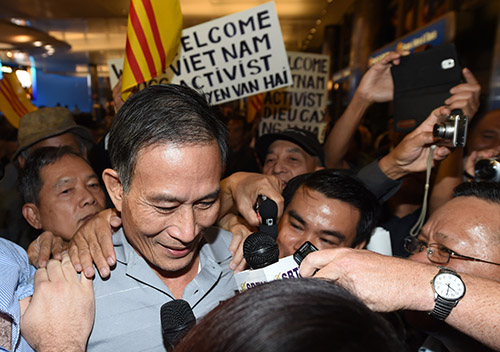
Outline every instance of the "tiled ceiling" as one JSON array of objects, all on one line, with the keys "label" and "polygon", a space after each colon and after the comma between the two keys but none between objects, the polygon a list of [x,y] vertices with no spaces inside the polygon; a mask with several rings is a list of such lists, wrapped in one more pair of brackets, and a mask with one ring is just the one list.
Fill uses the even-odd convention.
[{"label": "tiled ceiling", "polygon": [[[0,18],[8,25],[12,18],[28,21],[30,26],[52,37],[54,52],[50,55],[40,55],[40,50],[34,53],[36,65],[45,71],[72,74],[79,72],[85,74],[89,64],[97,65],[100,72],[105,75],[107,59],[123,57],[129,0],[0,0],[1,11]],[[313,27],[317,30],[307,45],[307,49],[312,50],[320,48],[322,40],[323,26],[327,24],[339,23],[344,13],[352,6],[355,0],[275,0],[286,49],[291,50],[302,50]],[[181,0],[181,6],[185,28],[219,17],[247,9],[268,2],[267,0]],[[9,30],[1,30],[0,22],[0,53],[5,54],[6,50],[25,49],[19,43],[7,38]],[[61,42],[69,43],[71,49],[67,50]]]}]

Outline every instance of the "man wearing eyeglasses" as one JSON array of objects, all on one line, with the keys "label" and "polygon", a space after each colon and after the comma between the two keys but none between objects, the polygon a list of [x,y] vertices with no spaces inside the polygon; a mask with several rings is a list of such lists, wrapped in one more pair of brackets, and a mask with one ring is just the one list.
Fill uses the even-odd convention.
[{"label": "man wearing eyeglasses", "polygon": [[406,239],[406,249],[413,254],[409,259],[422,262],[428,262],[448,267],[457,271],[480,276],[490,279],[500,280],[500,190],[497,183],[463,183],[455,189],[454,198],[435,211],[426,223],[418,237]]},{"label": "man wearing eyeglasses", "polygon": [[[373,253],[348,249],[325,250],[309,254],[300,267],[301,276],[310,276],[320,269],[314,276],[333,279],[355,293],[373,309],[379,311],[411,310],[428,312],[434,319],[421,328],[431,331],[441,319],[456,329],[439,330],[439,339],[446,351],[479,351],[488,350],[486,346],[500,350],[500,336],[497,331],[500,318],[500,215],[500,183],[465,183],[456,188],[453,198],[432,214],[417,238],[407,239],[407,247],[413,254],[409,260],[383,256]],[[444,351],[430,348],[420,351]],[[438,282],[442,277],[448,280]],[[468,336],[473,337],[476,341],[472,341]],[[477,340],[485,345],[478,345]],[[448,296],[445,301],[442,296]]]}]

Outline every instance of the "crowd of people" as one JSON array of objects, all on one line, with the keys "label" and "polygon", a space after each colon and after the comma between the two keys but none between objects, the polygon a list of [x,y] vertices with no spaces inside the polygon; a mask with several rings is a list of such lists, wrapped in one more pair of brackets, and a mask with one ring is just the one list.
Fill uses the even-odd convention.
[{"label": "crowd of people", "polygon": [[[108,133],[96,144],[88,130],[76,124],[67,108],[41,108],[22,117],[9,173],[17,173],[21,205],[11,207],[11,222],[25,221],[35,235],[28,247],[16,235],[0,240],[0,351],[50,351],[171,350],[160,310],[165,303],[186,300],[197,322],[175,348],[179,351],[273,351],[326,350],[353,351],[463,351],[500,350],[498,329],[500,285],[500,183],[475,180],[474,165],[479,160],[500,155],[500,118],[497,110],[478,114],[481,87],[469,69],[463,69],[464,82],[450,90],[450,97],[409,134],[392,139],[388,153],[363,165],[354,165],[348,151],[369,105],[392,100],[393,88],[390,66],[398,64],[402,53],[392,52],[365,73],[348,107],[332,128],[323,146],[312,132],[297,127],[261,136],[252,143],[252,128],[244,118],[232,114],[224,124],[221,114],[193,89],[176,85],[156,85],[135,93],[125,102],[116,101],[118,111]],[[243,252],[244,240],[258,229],[261,219],[253,207],[260,194],[275,201],[278,209],[277,243],[281,258],[293,255],[307,240],[317,248],[300,264],[301,279],[272,281],[237,295],[235,273],[248,269]],[[466,150],[440,144],[433,127],[457,108],[472,119]],[[393,255],[382,255],[368,245],[378,227],[389,232],[386,242]],[[430,193],[428,206],[422,203],[426,187]],[[425,177],[428,165],[433,167],[432,177]],[[422,226],[413,231],[417,217]]]}]

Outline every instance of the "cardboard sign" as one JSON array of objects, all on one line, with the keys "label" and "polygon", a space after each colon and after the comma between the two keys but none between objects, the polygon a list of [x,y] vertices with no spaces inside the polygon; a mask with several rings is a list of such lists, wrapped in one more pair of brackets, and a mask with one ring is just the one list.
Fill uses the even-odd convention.
[{"label": "cardboard sign", "polygon": [[325,119],[328,90],[329,57],[324,55],[294,52],[288,52],[288,60],[292,75],[293,85],[287,88],[265,93],[262,112],[262,119],[259,126],[259,135],[278,132],[291,127],[298,127],[314,132],[322,144],[325,137],[326,127]]},{"label": "cardboard sign", "polygon": [[173,62],[163,74],[150,81],[140,85],[140,89],[153,84],[173,83],[191,87],[206,93],[210,105],[219,104],[287,86],[292,85],[292,79],[276,10],[273,1],[250,9],[217,19],[183,30],[179,52]]}]

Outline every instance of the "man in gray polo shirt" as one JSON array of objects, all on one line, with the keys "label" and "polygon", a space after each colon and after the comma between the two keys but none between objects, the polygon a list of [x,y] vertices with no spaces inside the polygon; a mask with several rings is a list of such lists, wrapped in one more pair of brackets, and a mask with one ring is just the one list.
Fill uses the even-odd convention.
[{"label": "man in gray polo shirt", "polygon": [[164,303],[181,298],[189,303],[196,317],[204,315],[222,301],[234,294],[235,286],[232,271],[228,267],[231,257],[228,248],[232,238],[231,234],[211,227],[216,220],[219,208],[219,183],[227,153],[224,125],[214,115],[204,98],[189,88],[175,85],[161,85],[148,88],[133,95],[121,108],[110,129],[109,150],[113,168],[103,171],[103,179],[109,194],[122,220],[122,228],[112,237],[117,261],[106,281],[97,276],[94,282],[96,309],[95,324],[88,343],[88,351],[165,351],[161,331],[160,308]]}]

